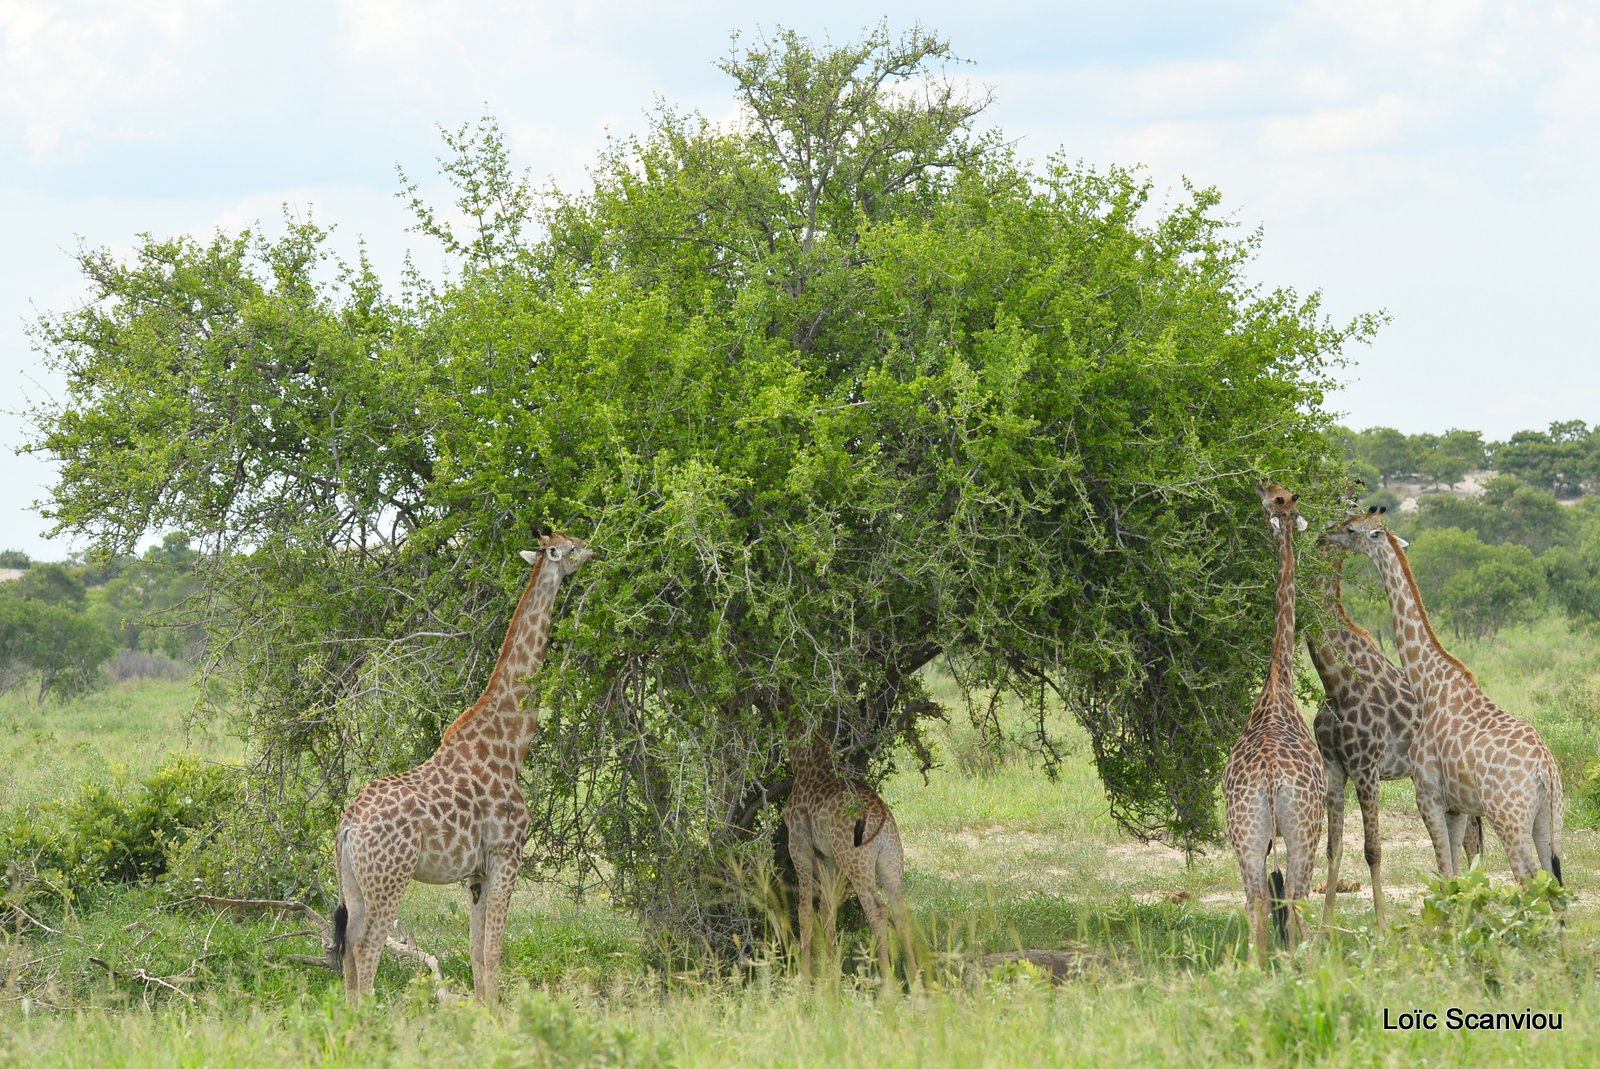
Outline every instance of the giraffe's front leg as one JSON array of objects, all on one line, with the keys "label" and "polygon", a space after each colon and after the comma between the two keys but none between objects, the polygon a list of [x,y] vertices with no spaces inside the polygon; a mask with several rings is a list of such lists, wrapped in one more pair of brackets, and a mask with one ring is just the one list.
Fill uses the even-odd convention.
[{"label": "giraffe's front leg", "polygon": [[1342,859],[1344,814],[1346,801],[1346,774],[1342,766],[1331,763],[1325,763],[1327,786],[1325,798],[1326,818],[1328,828],[1327,851],[1327,874],[1325,886],[1325,902],[1322,920],[1324,930],[1330,928],[1337,913],[1338,875]]},{"label": "giraffe's front leg", "polygon": [[499,855],[491,855],[482,884],[481,901],[473,908],[476,914],[480,908],[482,914],[474,942],[481,942],[481,962],[474,961],[474,993],[478,1001],[490,1006],[496,1001],[498,993],[498,978],[503,952],[508,911],[521,861],[521,848],[512,848]]},{"label": "giraffe's front leg", "polygon": [[1362,813],[1364,853],[1369,869],[1374,907],[1375,925],[1380,931],[1385,923],[1385,906],[1382,875],[1382,847],[1379,804],[1381,786],[1374,770],[1370,775],[1357,784],[1357,794]]}]

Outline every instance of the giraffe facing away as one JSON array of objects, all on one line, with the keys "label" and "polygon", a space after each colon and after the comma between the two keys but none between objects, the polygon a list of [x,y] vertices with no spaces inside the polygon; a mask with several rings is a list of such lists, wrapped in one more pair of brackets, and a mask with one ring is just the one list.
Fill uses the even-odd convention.
[{"label": "giraffe facing away", "polygon": [[436,752],[420,766],[367,783],[350,803],[339,822],[335,844],[341,900],[334,917],[334,952],[341,958],[349,1001],[355,1002],[372,989],[381,949],[404,894],[413,880],[436,885],[464,881],[470,895],[470,951],[475,997],[486,1004],[495,1000],[509,904],[531,818],[517,777],[537,726],[536,711],[522,708],[531,676],[543,663],[556,593],[562,581],[592,557],[595,551],[583,540],[541,528],[538,550],[521,552],[532,567],[531,576],[513,614],[497,662],[482,696],[447,728]]},{"label": "giraffe facing away", "polygon": [[1245,892],[1250,935],[1260,967],[1266,968],[1270,891],[1265,859],[1275,837],[1282,837],[1287,858],[1284,897],[1289,906],[1285,935],[1291,950],[1304,932],[1304,922],[1294,905],[1309,892],[1327,792],[1324,762],[1294,696],[1295,612],[1294,533],[1306,526],[1297,509],[1297,497],[1276,483],[1260,489],[1262,504],[1278,545],[1279,569],[1272,650],[1267,678],[1224,769],[1223,781],[1228,835],[1237,856]]},{"label": "giraffe facing away", "polygon": [[[1353,783],[1362,815],[1365,860],[1369,866],[1376,924],[1381,928],[1385,922],[1379,804],[1380,781],[1411,777],[1411,746],[1423,713],[1403,672],[1386,657],[1370,634],[1349,617],[1341,598],[1342,551],[1331,579],[1322,590],[1325,611],[1335,624],[1308,639],[1309,656],[1324,686],[1325,700],[1314,719],[1314,736],[1323,755],[1327,776],[1328,868],[1323,925],[1330,924],[1335,916],[1341,858],[1347,782]],[[1466,856],[1480,853],[1481,830],[1476,821],[1467,826]]]},{"label": "giraffe facing away", "polygon": [[1561,880],[1560,851],[1564,797],[1559,771],[1547,746],[1531,726],[1499,708],[1481,691],[1471,671],[1444,649],[1432,627],[1403,550],[1405,543],[1385,527],[1380,508],[1371,508],[1336,525],[1325,537],[1335,545],[1364,553],[1375,563],[1388,595],[1399,659],[1424,713],[1412,746],[1413,777],[1419,809],[1432,839],[1440,872],[1447,877],[1457,876],[1469,817],[1484,816],[1504,843],[1514,876],[1524,884],[1543,867]]},{"label": "giraffe facing away", "polygon": [[[889,916],[900,938],[907,974],[915,983],[916,965],[904,903],[903,846],[894,817],[880,796],[864,784],[841,777],[835,768],[831,744],[818,732],[807,742],[790,745],[795,780],[782,812],[798,886],[798,918],[801,971],[810,976],[815,898],[820,897],[825,953],[831,962],[835,947],[837,912],[846,882],[860,899],[876,942],[881,982],[886,989],[894,983],[888,943]],[[881,887],[888,900],[888,913],[877,889]]]}]

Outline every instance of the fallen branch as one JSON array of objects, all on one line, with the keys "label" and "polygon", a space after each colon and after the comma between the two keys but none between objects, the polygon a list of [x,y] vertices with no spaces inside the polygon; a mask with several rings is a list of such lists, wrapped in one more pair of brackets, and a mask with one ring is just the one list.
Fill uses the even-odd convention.
[{"label": "fallen branch", "polygon": [[153,984],[166,989],[188,1001],[193,1001],[193,997],[185,990],[170,981],[178,977],[165,978],[157,976],[142,968],[135,968],[127,973],[121,973],[101,957],[89,956],[88,961],[102,968],[115,979],[127,980],[131,979],[148,985]]},{"label": "fallen branch", "polygon": [[[297,933],[309,936],[320,936],[324,951],[323,956],[301,955],[286,955],[284,961],[325,967],[341,973],[344,965],[334,953],[330,921],[319,912],[305,903],[293,900],[261,899],[238,899],[196,894],[195,900],[207,905],[242,912],[298,913],[314,923],[320,931]],[[385,948],[404,958],[419,962],[426,966],[437,984],[443,985],[444,981],[438,959],[420,948],[408,934],[402,932],[400,937],[391,934],[385,937]],[[441,985],[440,998],[446,995]]]}]

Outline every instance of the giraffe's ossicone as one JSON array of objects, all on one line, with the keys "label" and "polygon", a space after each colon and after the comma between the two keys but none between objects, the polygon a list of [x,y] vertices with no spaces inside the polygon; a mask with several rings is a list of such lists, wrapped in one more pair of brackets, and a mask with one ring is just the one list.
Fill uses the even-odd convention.
[{"label": "giraffe's ossicone", "polygon": [[470,896],[470,940],[474,993],[481,1002],[495,999],[509,904],[531,819],[518,777],[538,722],[534,708],[523,708],[531,677],[543,663],[556,595],[562,580],[592,558],[594,550],[580,539],[543,529],[538,550],[522,552],[533,570],[510,622],[499,656],[483,695],[448,727],[436,752],[420,766],[367,783],[348,805],[337,828],[335,845],[341,901],[334,918],[334,945],[342,961],[348,997],[353,1002],[372,989],[380,952],[404,894],[413,880],[433,884],[465,882]]}]

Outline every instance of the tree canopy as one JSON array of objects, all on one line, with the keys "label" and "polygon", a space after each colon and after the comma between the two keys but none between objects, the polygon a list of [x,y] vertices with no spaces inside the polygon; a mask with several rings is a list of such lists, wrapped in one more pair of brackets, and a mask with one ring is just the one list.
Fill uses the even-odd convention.
[{"label": "tree canopy", "polygon": [[392,298],[364,263],[327,270],[326,232],[291,222],[282,238],[147,239],[132,264],[86,250],[80,261],[99,299],[42,321],[36,338],[70,386],[63,402],[40,411],[40,447],[62,461],[52,509],[59,525],[118,549],[160,527],[190,530],[204,547],[214,666],[236,680],[265,772],[330,815],[356,779],[417,760],[485,679],[522,573],[515,553],[545,521],[593,540],[604,553],[564,597],[540,698],[546,722],[531,767],[541,825],[530,853],[558,862],[608,861],[606,879],[655,921],[705,933],[721,923],[704,890],[738,851],[758,849],[787,770],[783,734],[798,725],[834,731],[870,776],[933,714],[919,674],[941,657],[967,684],[1022,694],[1040,709],[1033,744],[1053,753],[1044,704],[1061,700],[1087,729],[1114,816],[1135,832],[1193,845],[1216,838],[1215,779],[1260,682],[1272,624],[1273,551],[1250,484],[1265,475],[1291,483],[1307,502],[1332,501],[1344,467],[1326,437],[1322,398],[1342,346],[1371,332],[1372,318],[1329,324],[1316,299],[1249,280],[1259,235],[1235,231],[1213,190],[1186,188],[1162,201],[1139,172],[1054,159],[1031,165],[974,125],[985,101],[962,97],[937,36],[878,31],[857,45],[818,47],[791,33],[735,47],[723,65],[743,104],[743,121],[726,126],[660,109],[646,134],[612,141],[584,190],[538,197],[514,170],[492,121],[448,133],[445,167],[475,234],[458,234],[413,193],[420,225],[459,257],[449,281],[410,279]]}]

